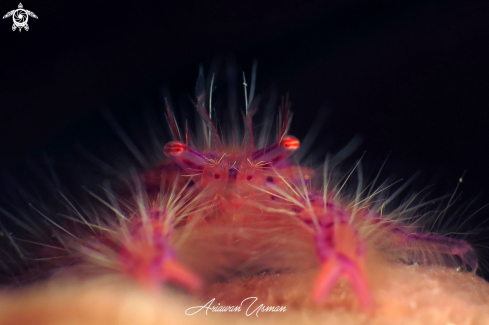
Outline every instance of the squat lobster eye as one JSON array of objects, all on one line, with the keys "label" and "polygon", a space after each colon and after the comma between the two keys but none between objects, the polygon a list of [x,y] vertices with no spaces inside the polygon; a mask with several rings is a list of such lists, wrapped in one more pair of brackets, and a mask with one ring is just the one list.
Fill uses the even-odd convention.
[{"label": "squat lobster eye", "polygon": [[294,151],[298,149],[300,147],[300,143],[298,139],[292,136],[287,136],[281,141],[280,146],[288,150]]},{"label": "squat lobster eye", "polygon": [[187,146],[180,142],[176,141],[172,141],[172,142],[167,143],[164,148],[164,153],[168,156],[177,156],[183,152]]},{"label": "squat lobster eye", "polygon": [[253,152],[251,156],[251,160],[255,162],[258,161],[262,161],[270,164],[271,165],[275,165],[286,160],[289,157],[300,147],[300,143],[298,139],[293,136],[285,136],[280,142],[276,142],[262,149]]},{"label": "squat lobster eye", "polygon": [[195,172],[202,171],[206,165],[209,159],[206,155],[179,141],[171,141],[165,145],[164,149],[164,153],[168,156],[172,158],[179,166],[187,172],[191,174],[195,174]]}]

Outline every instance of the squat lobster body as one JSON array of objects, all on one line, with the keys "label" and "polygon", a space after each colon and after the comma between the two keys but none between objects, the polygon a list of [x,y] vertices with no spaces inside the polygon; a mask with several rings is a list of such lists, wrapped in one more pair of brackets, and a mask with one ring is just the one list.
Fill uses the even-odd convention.
[{"label": "squat lobster body", "polygon": [[[349,281],[362,308],[368,309],[373,306],[373,297],[367,274],[368,239],[362,228],[381,229],[396,249],[413,252],[413,256],[432,256],[443,255],[461,260],[457,265],[474,271],[477,266],[477,259],[471,246],[464,241],[414,232],[409,228],[385,217],[374,208],[370,202],[377,192],[362,199],[359,193],[356,202],[345,205],[339,196],[341,189],[328,189],[325,182],[322,187],[313,182],[314,170],[290,162],[289,158],[300,146],[299,140],[287,134],[291,114],[288,98],[281,104],[277,140],[261,148],[255,149],[252,122],[254,111],[244,114],[244,144],[231,146],[228,150],[224,149],[220,137],[207,109],[204,104],[205,100],[204,85],[198,85],[196,108],[202,119],[204,127],[203,131],[207,146],[199,150],[190,143],[188,129],[184,140],[181,135],[176,121],[167,105],[167,111],[170,128],[174,139],[165,145],[163,151],[170,160],[143,174],[141,179],[149,194],[155,196],[167,195],[169,191],[178,192],[182,196],[193,200],[192,205],[200,208],[178,222],[165,224],[165,232],[170,235],[188,227],[187,236],[191,237],[198,224],[214,225],[229,217],[234,222],[259,227],[257,220],[264,219],[288,220],[299,229],[303,228],[315,248],[319,270],[312,292],[312,298],[317,303],[322,302],[341,277]],[[199,280],[185,268],[171,268],[171,276],[161,280],[175,282],[187,288],[197,288]],[[166,240],[163,245],[167,251],[172,251],[170,240]],[[437,263],[436,259],[429,257],[427,262]],[[175,262],[177,258],[173,253],[172,257]],[[231,239],[227,245],[234,245]],[[203,78],[199,78],[199,83],[203,83]]]},{"label": "squat lobster body", "polygon": [[[293,181],[303,182],[311,176],[304,174],[306,170],[299,172],[300,166],[293,165],[286,160],[301,146],[299,140],[292,136],[282,134],[277,141],[261,149],[255,150],[245,150],[240,154],[227,154],[223,152],[211,152],[203,153],[179,141],[173,141],[166,144],[163,151],[182,169],[183,175],[191,178],[200,190],[207,190],[211,196],[219,196],[219,200],[223,200],[238,209],[251,204],[266,210],[273,206],[276,211],[288,206],[291,199],[286,197],[279,203],[276,199],[282,191],[287,191]],[[320,212],[320,216],[304,215],[305,208],[302,212],[297,214],[297,218],[309,227],[313,235],[319,261],[322,266],[314,290],[314,300],[320,303],[341,275],[348,277],[352,283],[363,307],[367,308],[371,307],[371,298],[365,274],[365,247],[363,241],[345,216],[329,209]],[[315,215],[315,209],[311,206],[311,213]],[[267,204],[267,200],[273,201],[271,205]],[[264,202],[257,205],[258,200]],[[288,108],[288,103],[282,106]],[[303,178],[297,179],[298,174]],[[261,212],[265,218],[266,213]],[[217,205],[218,209],[223,205]]]}]

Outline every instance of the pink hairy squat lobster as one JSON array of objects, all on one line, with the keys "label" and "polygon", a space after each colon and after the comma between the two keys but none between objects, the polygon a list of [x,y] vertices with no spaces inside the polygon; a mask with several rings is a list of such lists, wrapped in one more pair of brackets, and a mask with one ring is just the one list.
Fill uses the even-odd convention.
[{"label": "pink hairy squat lobster", "polygon": [[[466,241],[421,232],[398,221],[400,215],[414,210],[408,202],[387,214],[384,210],[391,199],[380,196],[389,186],[363,189],[360,184],[352,198],[341,193],[353,170],[342,184],[328,174],[327,161],[320,181],[315,170],[295,164],[290,158],[300,145],[299,139],[287,134],[291,117],[289,98],[282,99],[277,126],[276,140],[259,148],[254,147],[257,142],[264,143],[262,134],[259,142],[255,137],[252,118],[258,108],[257,99],[251,100],[243,115],[244,125],[243,138],[238,142],[225,144],[212,116],[212,108],[206,108],[205,82],[201,74],[197,83],[195,106],[202,122],[201,135],[192,138],[187,126],[183,135],[173,114],[167,105],[167,116],[173,140],[164,146],[164,152],[170,159],[139,176],[149,205],[140,212],[144,217],[135,218],[137,226],[128,225],[130,235],[120,250],[120,260],[126,273],[145,286],[157,288],[162,282],[176,283],[197,295],[209,285],[223,280],[259,274],[277,274],[318,267],[319,272],[312,288],[312,300],[319,305],[342,277],[350,283],[361,308],[371,309],[374,303],[368,278],[369,252],[381,252],[385,258],[415,264],[437,264],[475,272],[477,265],[475,251]],[[272,240],[279,234],[286,238],[288,242]]]}]

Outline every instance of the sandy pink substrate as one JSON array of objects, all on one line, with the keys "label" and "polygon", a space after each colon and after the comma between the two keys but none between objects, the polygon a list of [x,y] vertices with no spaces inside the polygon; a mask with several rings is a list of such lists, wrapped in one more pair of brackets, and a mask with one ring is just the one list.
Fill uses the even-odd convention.
[{"label": "sandy pink substrate", "polygon": [[[420,324],[489,324],[489,284],[473,275],[439,267],[423,267],[386,263],[371,270],[370,280],[376,307],[369,311],[361,311],[347,282],[340,282],[321,306],[312,305],[310,293],[316,270],[292,274],[257,276],[208,286],[202,296],[197,298],[167,289],[161,294],[151,294],[141,291],[121,277],[113,276],[103,276],[84,281],[67,278],[60,279],[17,290],[5,290],[0,293],[0,324],[39,324],[108,324],[261,324]],[[191,317],[184,314],[188,307],[203,305],[215,297],[214,306],[239,304],[246,297],[258,297],[255,306],[286,306],[287,312],[253,314],[247,317],[245,308],[239,313],[217,313],[201,311]]]}]

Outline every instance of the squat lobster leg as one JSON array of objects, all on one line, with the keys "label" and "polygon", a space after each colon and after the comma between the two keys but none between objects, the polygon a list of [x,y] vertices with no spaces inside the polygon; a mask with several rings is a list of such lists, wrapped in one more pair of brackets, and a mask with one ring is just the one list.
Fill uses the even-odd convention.
[{"label": "squat lobster leg", "polygon": [[418,257],[413,259],[419,263],[448,265],[457,267],[457,269],[476,273],[478,266],[478,258],[475,250],[466,240],[445,237],[435,234],[418,233],[407,227],[400,225],[374,214],[370,212],[366,216],[371,224],[387,228],[395,237],[396,247],[402,247],[405,251],[409,252]]},{"label": "squat lobster leg", "polygon": [[367,279],[365,273],[365,259],[366,249],[363,241],[351,224],[344,221],[333,222],[321,227],[315,236],[316,251],[321,264],[321,269],[314,285],[313,294],[313,299],[316,303],[320,303],[338,281],[340,277],[346,277],[351,284],[363,309],[369,309],[372,305],[371,295]]},{"label": "squat lobster leg", "polygon": [[463,270],[476,273],[478,265],[478,259],[475,250],[470,244],[463,240],[440,236],[433,234],[409,233],[402,233],[398,234],[399,246],[407,248],[405,249],[422,255],[420,262],[427,262],[430,264],[437,264],[441,262],[444,265],[451,265],[456,266],[458,270]]},{"label": "squat lobster leg", "polygon": [[162,283],[169,282],[177,284],[184,288],[190,292],[198,292],[202,287],[202,282],[199,276],[178,262],[176,254],[174,250],[161,230],[161,223],[153,221],[148,230],[144,228],[138,229],[131,237],[127,244],[122,246],[119,252],[119,258],[125,273],[131,277],[142,286],[151,290],[158,289]]}]

